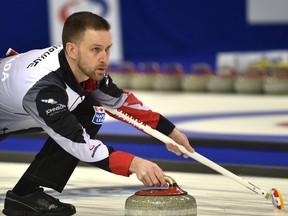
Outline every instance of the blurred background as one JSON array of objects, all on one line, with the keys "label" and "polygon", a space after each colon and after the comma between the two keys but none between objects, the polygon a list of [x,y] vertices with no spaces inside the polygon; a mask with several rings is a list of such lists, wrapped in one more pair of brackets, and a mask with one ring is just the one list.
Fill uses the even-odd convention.
[{"label": "blurred background", "polygon": [[[203,101],[209,100],[210,114],[216,111],[228,114],[231,110],[231,103],[235,104],[233,112],[243,112],[242,107],[250,107],[244,111],[253,116],[261,114],[272,115],[285,118],[287,107],[285,103],[288,92],[288,0],[240,0],[236,1],[226,0],[203,0],[199,1],[183,0],[176,1],[170,0],[54,0],[10,0],[1,2],[0,25],[1,29],[0,40],[0,58],[5,57],[5,53],[10,47],[20,52],[41,48],[60,43],[63,23],[70,14],[77,11],[88,10],[105,17],[112,25],[113,46],[109,71],[112,78],[122,88],[135,90],[149,102],[157,106],[156,102],[169,96],[168,101],[184,105],[176,113],[171,109],[158,107],[176,122],[183,109],[185,119],[199,116],[203,110]],[[270,167],[287,170],[288,162],[283,160],[288,150],[286,131],[281,134],[262,137],[231,137],[227,131],[221,136],[198,136],[195,141],[195,133],[188,133],[190,141],[197,146],[221,147],[219,156],[214,158],[218,162],[222,162],[231,167],[236,172],[264,175],[278,175]],[[35,136],[36,144],[32,144],[31,137],[10,138],[0,144],[1,160],[11,160],[10,154],[21,152],[35,153],[41,146],[43,141],[41,136]],[[106,129],[101,136],[109,142],[155,143],[155,141],[126,129],[123,137],[116,134],[123,126],[116,127],[113,122],[114,130]],[[167,162],[176,160],[173,156],[152,156],[153,159]],[[151,156],[150,151],[137,150],[145,157]],[[168,163],[168,169],[180,169],[174,163]],[[186,111],[190,105],[195,107],[195,102],[199,110]],[[250,155],[249,159],[256,158],[248,162],[242,160],[245,155]],[[211,149],[204,153],[213,155],[217,150]],[[239,161],[235,161],[235,155],[243,155]],[[267,157],[274,157],[270,164],[267,164]],[[203,167],[191,168],[185,168],[203,171]],[[207,103],[205,103],[205,114],[208,119]],[[29,148],[22,144],[25,140],[30,144]],[[251,167],[256,167],[259,172],[251,171]],[[228,149],[232,148],[236,153],[230,154]],[[248,128],[242,135],[250,133]],[[265,151],[265,155],[261,155],[260,150]],[[222,161],[223,157],[228,158],[232,159]],[[238,119],[240,113],[234,113]],[[265,100],[262,104],[258,102]],[[269,110],[271,103],[273,107]],[[260,124],[257,128],[261,130]]]},{"label": "blurred background", "polygon": [[[106,17],[112,23],[112,29],[118,31],[113,40],[115,47],[122,46],[119,57],[114,56],[113,58],[129,61],[178,61],[185,64],[200,62],[208,62],[215,70],[215,60],[218,52],[251,51],[286,50],[288,45],[287,36],[288,30],[287,26],[288,20],[287,10],[288,4],[286,0],[241,0],[237,1],[221,0],[217,1],[209,0],[196,1],[182,0],[177,1],[169,0],[159,0],[155,1],[141,0],[136,1],[130,0],[46,0],[39,1],[35,0],[24,1],[17,0],[1,1],[0,27],[1,25],[0,49],[3,56],[10,45],[21,52],[36,48],[42,48],[60,42],[61,34],[61,28],[57,28],[66,16],[73,12],[81,10],[91,10]],[[57,40],[54,34],[58,35]]]}]

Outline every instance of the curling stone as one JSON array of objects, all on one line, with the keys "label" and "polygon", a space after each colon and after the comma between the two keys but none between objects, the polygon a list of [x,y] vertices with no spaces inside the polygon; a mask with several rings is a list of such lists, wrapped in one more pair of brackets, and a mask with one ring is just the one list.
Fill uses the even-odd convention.
[{"label": "curling stone", "polygon": [[288,94],[288,75],[269,75],[271,76],[267,76],[264,80],[263,86],[264,90],[265,93],[270,94]]},{"label": "curling stone", "polygon": [[125,208],[125,216],[147,216],[151,215],[164,216],[197,216],[197,206],[195,198],[179,187],[173,178],[165,175],[165,179],[170,186],[166,189],[159,189],[145,190],[141,190],[126,199]]},{"label": "curling stone", "polygon": [[184,74],[184,70],[182,64],[178,63],[165,63],[161,66],[160,67],[160,71],[157,73],[155,75],[152,86],[153,86],[153,90],[160,91],[176,91],[181,90],[181,83],[182,77]]},{"label": "curling stone", "polygon": [[247,73],[247,74],[238,75],[236,79],[235,77],[234,88],[237,93],[250,94],[255,94],[262,93],[263,79],[263,75],[261,74],[256,74],[250,73],[252,74]]},{"label": "curling stone", "polygon": [[160,67],[158,63],[156,62],[142,62],[137,65],[137,71],[131,76],[130,85],[132,89],[141,90],[153,90],[153,83],[155,78],[157,74],[160,70]]}]

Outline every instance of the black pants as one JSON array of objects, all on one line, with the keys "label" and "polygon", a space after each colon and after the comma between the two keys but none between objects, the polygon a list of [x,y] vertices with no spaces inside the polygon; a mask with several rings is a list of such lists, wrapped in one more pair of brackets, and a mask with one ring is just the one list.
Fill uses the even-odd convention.
[{"label": "black pants", "polygon": [[[37,183],[41,186],[52,188],[61,193],[79,162],[79,160],[62,149],[52,138],[48,138],[44,145],[40,151],[36,156],[22,177],[33,181]],[[101,125],[96,125],[92,123],[92,119],[95,113],[93,106],[99,106],[99,103],[91,98],[90,96],[87,96],[84,101],[80,104],[78,106],[72,113],[77,117],[79,121],[86,130],[86,131],[91,137],[91,138],[95,137]]]}]

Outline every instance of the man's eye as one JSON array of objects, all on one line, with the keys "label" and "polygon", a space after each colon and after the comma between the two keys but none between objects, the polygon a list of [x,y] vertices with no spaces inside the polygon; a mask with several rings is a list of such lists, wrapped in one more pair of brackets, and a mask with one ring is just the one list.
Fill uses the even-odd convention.
[{"label": "man's eye", "polygon": [[107,47],[105,51],[107,52],[105,53],[108,53],[110,52],[110,47],[108,49]]},{"label": "man's eye", "polygon": [[93,48],[93,51],[97,53],[99,53],[101,51],[100,48]]}]

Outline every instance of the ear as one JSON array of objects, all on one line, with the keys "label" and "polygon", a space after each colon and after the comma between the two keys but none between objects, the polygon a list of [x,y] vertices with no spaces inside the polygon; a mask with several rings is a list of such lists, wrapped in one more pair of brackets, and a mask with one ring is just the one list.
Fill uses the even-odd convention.
[{"label": "ear", "polygon": [[65,50],[67,54],[70,58],[74,59],[74,60],[78,58],[78,46],[77,48],[76,44],[69,42],[67,42],[65,48]]}]

